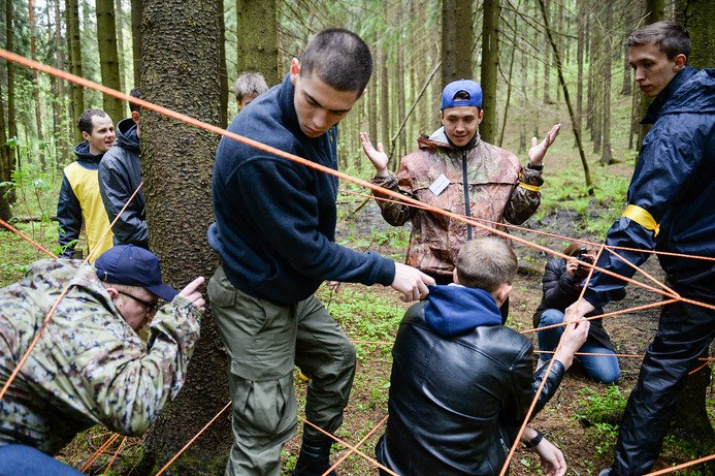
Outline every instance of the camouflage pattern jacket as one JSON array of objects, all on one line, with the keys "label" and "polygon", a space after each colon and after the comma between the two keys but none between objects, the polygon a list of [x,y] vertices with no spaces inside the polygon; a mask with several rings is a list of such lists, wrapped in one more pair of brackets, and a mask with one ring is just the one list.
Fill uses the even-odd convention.
[{"label": "camouflage pattern jacket", "polygon": [[[429,137],[421,136],[418,140],[419,149],[403,158],[396,177],[391,174],[386,178],[373,178],[373,183],[438,208],[460,215],[465,215],[464,173],[468,179],[469,209],[471,217],[498,223],[508,222],[517,226],[527,220],[536,210],[540,203],[540,193],[536,191],[543,182],[541,171],[527,167],[522,168],[518,159],[514,154],[483,141],[477,136],[473,147],[464,151],[455,149],[449,144],[443,127]],[[413,225],[406,263],[431,275],[447,278],[451,275],[455,266],[458,250],[467,240],[467,225],[455,219],[400,204],[378,200],[384,219],[394,226],[401,226],[410,219]],[[487,230],[473,226],[472,237],[488,236]],[[435,187],[440,181],[444,183],[445,188]],[[436,192],[429,190],[431,185]]]},{"label": "camouflage pattern jacket", "polygon": [[192,302],[180,295],[159,310],[150,326],[149,344],[145,344],[128,325],[98,279],[92,266],[76,260],[46,259],[34,263],[25,279],[0,290],[0,386],[4,386],[41,326],[45,317],[65,287],[70,287],[19,373],[0,402],[0,444],[21,443],[54,455],[80,431],[98,423],[124,435],[137,435],[146,431],[166,403],[175,397],[184,383],[187,365],[199,336],[199,314]]}]

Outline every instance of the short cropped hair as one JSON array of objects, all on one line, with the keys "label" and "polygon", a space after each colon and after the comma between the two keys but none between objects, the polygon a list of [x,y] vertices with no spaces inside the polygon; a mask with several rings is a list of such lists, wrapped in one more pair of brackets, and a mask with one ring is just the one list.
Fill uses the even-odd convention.
[{"label": "short cropped hair", "polygon": [[677,55],[682,54],[688,59],[691,49],[691,42],[688,30],[682,26],[669,22],[662,21],[644,26],[632,32],[626,42],[626,47],[638,46],[648,44],[654,44],[666,55],[669,60],[673,60]]},{"label": "short cropped hair", "polygon": [[93,122],[92,118],[96,116],[99,117],[108,117],[107,113],[101,110],[97,109],[88,109],[83,112],[80,116],[78,122],[78,127],[81,132],[86,132],[91,135],[93,131]]},{"label": "short cropped hair", "polygon": [[247,72],[240,75],[235,82],[235,96],[237,101],[241,101],[245,95],[257,96],[261,95],[269,89],[264,77],[260,73],[254,72]]},{"label": "short cropped hair", "polygon": [[[131,90],[130,89],[129,96],[130,96],[134,98],[141,99],[142,99],[142,93],[140,89],[139,88],[135,88]],[[141,106],[135,104],[131,102],[129,102],[129,106],[130,112],[138,112],[141,110]]]},{"label": "short cropped hair", "polygon": [[367,85],[373,70],[372,56],[368,46],[356,33],[343,29],[328,29],[320,32],[310,41],[301,58],[301,76],[315,73],[323,82],[339,91],[362,93]]},{"label": "short cropped hair", "polygon": [[518,267],[518,259],[510,244],[501,238],[492,236],[471,240],[464,244],[460,249],[456,265],[458,281],[461,285],[472,288],[481,288],[491,293],[497,290],[500,285],[513,283]]}]

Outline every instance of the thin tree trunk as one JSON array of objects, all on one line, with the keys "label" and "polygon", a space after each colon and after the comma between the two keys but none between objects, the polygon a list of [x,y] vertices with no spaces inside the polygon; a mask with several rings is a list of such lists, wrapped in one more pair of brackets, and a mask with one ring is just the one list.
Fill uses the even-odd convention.
[{"label": "thin tree trunk", "polygon": [[[550,80],[551,58],[551,50],[549,44],[549,38],[550,32],[546,32],[544,36],[544,47],[543,51],[544,55],[543,98],[543,104],[549,104],[552,102],[550,94]],[[544,7],[546,11],[546,16],[550,18],[550,0],[544,0]]]},{"label": "thin tree trunk", "polygon": [[[56,79],[57,92],[55,100],[59,110],[59,116],[60,122],[59,127],[56,132],[58,142],[57,145],[58,150],[64,151],[70,148],[70,138],[67,134],[67,130],[64,126],[66,122],[72,123],[67,121],[68,116],[66,90],[64,80]],[[62,18],[60,8],[60,0],[54,0],[55,32],[56,65],[58,69],[65,70],[66,66],[64,51],[64,47],[65,43],[62,37]]]},{"label": "thin tree trunk", "polygon": [[[34,68],[32,72],[33,94],[36,125],[36,130],[37,138],[40,143],[44,142],[42,103],[40,96],[39,73]],[[37,56],[36,35],[37,37],[33,0],[29,0],[28,6],[30,30],[30,43],[31,59],[37,61]],[[42,171],[46,170],[46,157],[43,146],[38,149],[38,155]]]},{"label": "thin tree trunk", "polygon": [[497,75],[499,63],[499,43],[498,34],[500,9],[498,0],[483,0],[483,35],[481,70],[481,85],[483,92],[483,105],[484,117],[479,127],[481,137],[485,142],[494,143],[497,135],[497,108]]},{"label": "thin tree trunk", "polygon": [[[125,72],[126,70],[126,63],[124,55],[124,14],[122,6],[122,0],[114,0],[114,7],[116,23],[115,25],[117,42],[118,63],[119,73],[119,82],[124,89],[129,90],[126,80]],[[119,117],[115,122],[120,121]],[[122,92],[128,92],[123,89]]]},{"label": "thin tree trunk", "polygon": [[526,151],[527,141],[527,127],[526,119],[527,115],[527,83],[528,59],[525,51],[526,49],[526,41],[521,37],[519,41],[521,53],[521,72],[520,76],[521,96],[521,102],[520,100],[522,114],[519,114],[520,133],[519,134],[519,146],[518,153],[521,154]]},{"label": "thin tree trunk", "polygon": [[[497,146],[502,147],[507,120],[511,96],[512,88],[513,69],[517,46],[516,48],[517,41],[518,23],[516,14],[514,16],[514,26],[513,24],[514,33],[512,37],[512,47],[507,84],[507,94],[504,108],[502,125]],[[519,0],[516,9],[518,11],[521,5],[521,0]]]},{"label": "thin tree trunk", "polygon": [[[72,74],[83,77],[79,13],[79,9],[78,0],[67,0],[66,6],[67,12],[67,27],[69,43],[70,70]],[[83,88],[75,83],[70,84],[72,98],[71,102],[72,108],[71,122],[75,125],[81,113],[85,110]],[[80,131],[75,127],[73,127],[74,135],[74,142],[80,142],[82,138]]]},{"label": "thin tree trunk", "polygon": [[[603,65],[602,70],[603,90],[602,113],[603,120],[602,137],[602,151],[600,163],[605,165],[613,162],[611,146],[611,134],[610,130],[611,118],[611,90],[612,74],[611,70],[612,66],[612,48],[611,39],[608,34],[604,34],[603,50]],[[605,2],[604,7],[604,14],[605,18],[604,25],[611,25],[613,22],[613,7],[611,2]]]},{"label": "thin tree trunk", "polygon": [[[546,0],[539,0],[539,3],[550,44],[553,52],[557,68],[559,81],[562,87],[566,104],[568,109],[572,124],[575,124],[574,118],[574,114],[570,99],[568,89],[564,77],[559,53],[556,44],[551,35],[549,28],[549,21],[544,2]],[[572,126],[574,134],[576,137],[581,160],[584,171],[585,183],[587,187],[589,195],[594,195],[593,187],[590,175],[589,168],[581,142],[580,132]]]},{"label": "thin tree trunk", "polygon": [[[12,216],[9,199],[7,192],[9,187],[5,185],[11,181],[12,162],[11,160],[10,149],[7,143],[7,138],[5,132],[6,123],[5,122],[4,108],[0,105],[0,220],[8,221]],[[0,96],[2,96],[2,83],[0,80]]]},{"label": "thin tree trunk", "polygon": [[578,8],[577,31],[578,40],[577,49],[577,81],[575,127],[581,134],[582,131],[583,105],[583,79],[585,30],[585,10],[583,2],[578,2]]},{"label": "thin tree trunk", "polygon": [[[387,53],[384,49],[384,44],[378,52],[378,66],[380,74],[380,118],[381,140],[384,144],[388,144],[390,140],[390,116],[389,71],[387,65]],[[390,162],[392,171],[395,171],[398,164],[394,160]]]},{"label": "thin tree trunk", "polygon": [[[116,25],[113,0],[96,0],[97,38],[100,64],[101,80],[103,85],[122,92],[122,86],[120,82],[119,63],[117,45]],[[114,122],[117,122],[125,116],[123,103],[120,99],[107,95],[103,95],[103,110],[111,117]]]},{"label": "thin tree trunk", "polygon": [[143,0],[131,0],[131,21],[132,43],[132,58],[133,64],[134,86],[136,88],[141,88],[142,50],[142,29],[143,7]]},{"label": "thin tree trunk", "polygon": [[[371,141],[378,141],[378,124],[377,111],[379,90],[376,75],[373,75],[370,83],[368,86],[367,96],[368,120],[368,131]],[[379,51],[373,42],[373,51]]]},{"label": "thin tree trunk", "polygon": [[[151,249],[161,258],[164,277],[174,288],[181,288],[198,275],[209,278],[217,264],[216,255],[210,249],[204,237],[212,220],[211,181],[213,159],[219,139],[216,135],[147,111],[142,114],[142,163]],[[144,0],[143,66],[141,82],[143,95],[148,101],[161,104],[211,124],[220,123],[220,80],[218,66],[220,62],[220,32],[218,3],[212,0]],[[201,337],[189,366],[186,383],[175,401],[163,410],[145,447],[142,467],[151,469],[155,463],[162,465],[223,408],[229,400],[227,378],[227,362],[214,321],[207,309],[202,320]],[[232,440],[229,417],[223,417],[214,422],[171,468],[171,474],[222,474]],[[191,38],[192,48],[187,48],[187,38]],[[183,74],[174,74],[179,65]]]}]

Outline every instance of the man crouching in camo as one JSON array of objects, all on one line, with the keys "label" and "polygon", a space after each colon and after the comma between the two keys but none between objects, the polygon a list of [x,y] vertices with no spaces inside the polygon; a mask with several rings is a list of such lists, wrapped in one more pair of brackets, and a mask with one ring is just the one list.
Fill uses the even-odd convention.
[{"label": "man crouching in camo", "polygon": [[[159,259],[147,250],[130,245],[118,245],[103,253],[92,266],[77,260],[47,259],[34,262],[23,280],[0,290],[0,386],[4,387],[63,290],[69,288],[0,403],[0,475],[77,475],[82,474],[51,457],[82,431],[98,423],[124,435],[137,435],[146,431],[167,402],[175,397],[184,383],[187,366],[199,336],[200,317],[206,303],[197,289],[204,281],[199,277],[179,292],[162,282]],[[148,345],[136,333],[150,320]],[[156,310],[159,298],[169,302]]]}]

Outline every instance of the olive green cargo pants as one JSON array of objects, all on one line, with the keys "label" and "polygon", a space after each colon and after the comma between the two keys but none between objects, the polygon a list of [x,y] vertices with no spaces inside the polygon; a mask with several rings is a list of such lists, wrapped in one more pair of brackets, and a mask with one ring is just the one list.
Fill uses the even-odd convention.
[{"label": "olive green cargo pants", "polygon": [[[235,288],[226,278],[223,268],[219,267],[209,282],[208,289],[212,313],[216,321],[230,359],[229,388],[232,400],[232,421],[234,440],[225,474],[229,476],[240,475],[280,475],[280,457],[283,444],[294,435],[297,423],[296,412],[297,403],[292,381],[293,369],[296,364],[311,379],[308,388],[305,412],[307,420],[333,434],[342,423],[342,413],[347,404],[354,376],[356,360],[355,348],[318,299],[314,296],[292,305],[282,305],[263,299],[252,297]],[[304,431],[314,439],[322,436],[318,431],[306,426]]]}]

